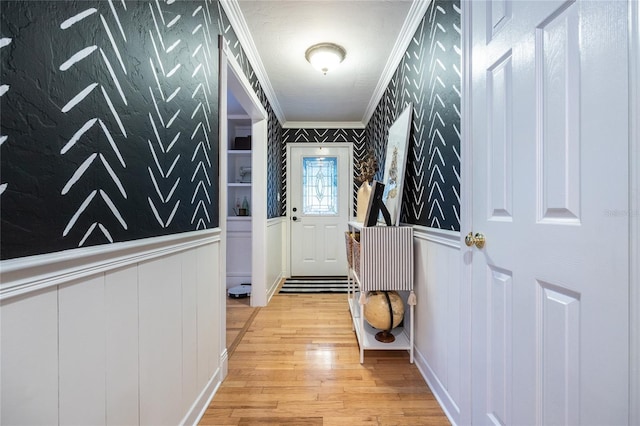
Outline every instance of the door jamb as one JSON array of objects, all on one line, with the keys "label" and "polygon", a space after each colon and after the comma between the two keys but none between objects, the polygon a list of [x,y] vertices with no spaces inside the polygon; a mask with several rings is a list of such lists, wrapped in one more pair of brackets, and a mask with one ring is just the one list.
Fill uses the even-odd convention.
[{"label": "door jamb", "polygon": [[[291,157],[291,148],[296,147],[345,147],[349,148],[349,170],[351,170],[349,181],[349,188],[353,188],[354,176],[353,153],[353,148],[354,144],[351,142],[297,142],[286,144],[286,205],[286,217],[290,217],[291,189],[290,178],[291,180],[291,163],[289,160]],[[291,277],[291,220],[288,219],[286,229],[286,265],[285,270],[286,276]],[[351,195],[349,204],[348,219],[349,221],[353,219],[354,201]]]},{"label": "door jamb", "polygon": [[473,230],[473,139],[471,130],[472,118],[472,87],[472,12],[471,1],[461,1],[461,17],[462,31],[461,35],[462,57],[461,108],[461,173],[460,192],[461,196],[460,205],[460,261],[461,269],[460,273],[461,299],[460,303],[461,309],[460,326],[465,330],[460,333],[467,338],[461,341],[461,347],[465,357],[461,361],[461,382],[462,386],[459,424],[471,424],[472,416],[472,364],[473,360],[471,343],[472,339],[472,301],[472,259],[473,253],[463,242],[465,235]]},{"label": "door jamb", "polygon": [[[251,265],[252,289],[250,302],[252,306],[266,306],[267,302],[266,263],[266,254],[263,248],[266,246],[267,215],[266,198],[267,167],[266,167],[268,135],[268,115],[240,66],[229,49],[224,38],[220,36],[220,137],[219,141],[220,185],[219,197],[220,207],[220,220],[222,225],[220,265],[221,280],[226,291],[226,261],[227,233],[226,228],[228,195],[226,190],[228,177],[227,144],[228,131],[227,126],[227,90],[231,91],[250,118],[252,123],[252,161],[251,210],[252,214],[251,237],[252,242]],[[221,323],[226,325],[226,305],[220,308],[222,318]],[[226,293],[222,299],[226,304]]]},{"label": "door jamb", "polygon": [[629,357],[630,380],[629,387],[629,424],[640,424],[640,261],[640,195],[640,142],[640,123],[632,118],[640,115],[640,6],[637,1],[629,1],[629,136],[629,232],[630,240],[629,253],[629,316],[630,320],[629,329],[630,342]]}]

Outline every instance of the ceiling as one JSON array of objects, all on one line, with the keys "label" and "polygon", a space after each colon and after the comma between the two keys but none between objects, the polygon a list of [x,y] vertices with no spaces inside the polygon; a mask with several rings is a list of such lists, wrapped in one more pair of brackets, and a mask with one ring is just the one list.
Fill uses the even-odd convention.
[{"label": "ceiling", "polygon": [[[222,4],[270,102],[282,126],[286,128],[323,127],[362,128],[367,124],[428,6],[429,0],[222,0]],[[309,64],[304,57],[307,47],[322,42],[331,42],[343,46],[347,53],[344,62],[324,75]]]}]

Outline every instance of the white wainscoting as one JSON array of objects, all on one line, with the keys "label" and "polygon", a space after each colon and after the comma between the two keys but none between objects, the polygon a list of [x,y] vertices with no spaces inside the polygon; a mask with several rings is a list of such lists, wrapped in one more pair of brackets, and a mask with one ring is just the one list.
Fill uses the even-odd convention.
[{"label": "white wainscoting", "polygon": [[220,230],[208,230],[5,261],[1,262],[2,280],[0,286],[1,392],[0,423],[8,425],[36,424],[147,425],[195,424],[224,377],[227,361],[224,324],[225,286],[220,273]]},{"label": "white wainscoting", "polygon": [[287,217],[280,217],[267,220],[267,246],[266,250],[267,254],[266,270],[267,274],[267,287],[268,301],[274,295],[281,280],[285,275],[286,265],[285,242],[288,242],[287,231]]},{"label": "white wainscoting", "polygon": [[415,362],[449,419],[455,424],[462,424],[469,408],[470,388],[469,372],[470,338],[468,323],[470,312],[470,300],[461,287],[461,264],[460,233],[416,226],[414,231],[415,280],[414,289],[417,299],[415,310]]}]

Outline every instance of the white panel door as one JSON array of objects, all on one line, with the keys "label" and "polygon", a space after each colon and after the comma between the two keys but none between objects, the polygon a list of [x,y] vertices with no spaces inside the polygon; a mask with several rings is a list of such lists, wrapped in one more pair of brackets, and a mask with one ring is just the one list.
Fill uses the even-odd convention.
[{"label": "white panel door", "polygon": [[289,214],[291,219],[291,276],[335,276],[346,275],[347,267],[344,243],[344,233],[347,229],[351,204],[352,173],[351,162],[351,146],[333,146],[303,145],[290,146],[290,169],[289,177],[290,193]]},{"label": "white panel door", "polygon": [[471,122],[473,185],[473,232],[486,236],[486,246],[469,250],[473,273],[473,420],[474,424],[606,425],[627,424],[629,367],[628,304],[628,221],[614,212],[628,210],[628,102],[627,3],[623,1],[494,1],[472,1]]}]

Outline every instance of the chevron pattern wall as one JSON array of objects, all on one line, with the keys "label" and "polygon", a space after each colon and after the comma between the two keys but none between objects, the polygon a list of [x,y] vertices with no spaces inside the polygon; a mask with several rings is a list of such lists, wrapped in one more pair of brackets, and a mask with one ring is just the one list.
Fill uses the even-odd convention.
[{"label": "chevron pattern wall", "polygon": [[217,2],[213,0],[185,1],[143,1],[131,2],[109,0],[75,2],[23,1],[3,1],[0,5],[0,98],[2,113],[0,136],[1,145],[0,194],[2,237],[0,253],[3,259],[214,227],[218,227],[218,51],[217,40],[220,24]]},{"label": "chevron pattern wall", "polygon": [[[303,129],[284,129],[282,132],[282,138],[283,144],[290,143],[321,143],[344,142],[353,143],[354,168],[353,205],[354,214],[355,214],[357,195],[359,184],[356,179],[357,172],[355,165],[367,155],[367,135],[365,129],[321,129],[305,128]],[[282,184],[286,193],[286,157],[283,161]],[[283,153],[286,155],[286,149]]]},{"label": "chevron pattern wall", "polygon": [[267,211],[268,219],[286,215],[286,186],[284,177],[286,172],[285,158],[286,154],[282,137],[282,128],[264,91],[238,39],[221,6],[218,4],[221,32],[229,49],[237,61],[268,114],[268,131],[267,172]]},{"label": "chevron pattern wall", "polygon": [[218,34],[222,34],[269,114],[268,184],[268,217],[284,215],[283,154],[281,127],[221,7],[217,0],[154,0],[130,2],[121,0],[89,0],[80,2],[62,1],[0,1],[0,105],[2,112],[0,127],[0,218],[2,229],[0,258],[6,259],[87,246],[218,227]]},{"label": "chevron pattern wall", "polygon": [[355,129],[282,129],[218,1],[213,0],[128,2],[91,0],[82,2],[8,1],[0,2],[0,106],[3,112],[0,127],[0,218],[2,229],[0,258],[5,259],[73,248],[149,237],[218,226],[217,35],[222,34],[269,115],[268,184],[268,217],[285,215],[285,143],[296,141],[353,141],[356,163],[372,147],[383,164],[387,129],[407,101],[415,105],[403,221],[448,229],[459,229],[459,2],[434,1],[366,130]]},{"label": "chevron pattern wall", "polygon": [[[413,103],[414,108],[401,217],[402,222],[455,231],[460,231],[460,158],[461,34],[459,1],[434,0],[430,5],[405,54],[367,126],[367,145],[375,152],[380,164],[384,165],[388,129],[408,103]],[[383,166],[376,179],[382,180]]]}]

